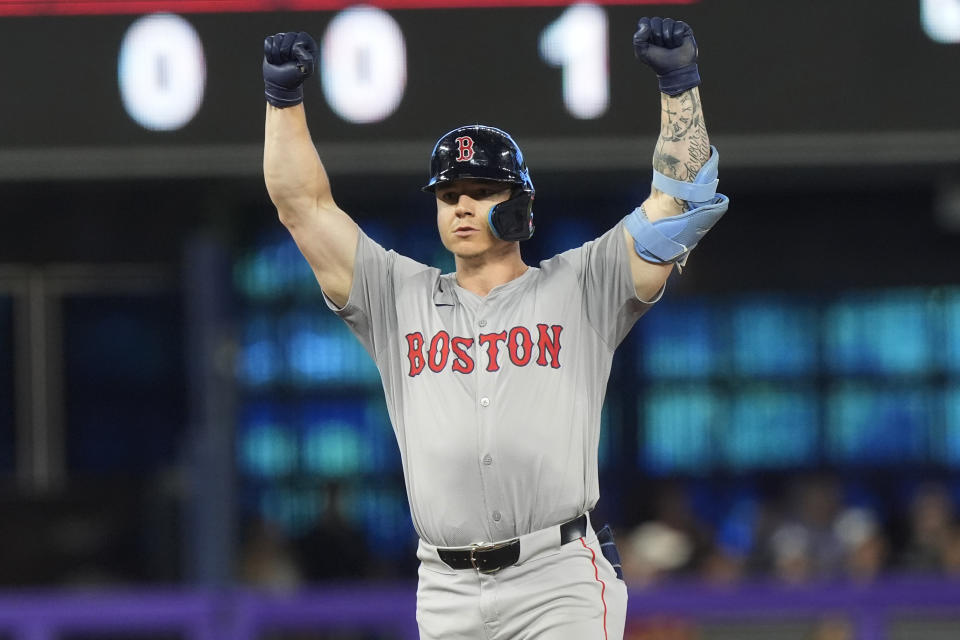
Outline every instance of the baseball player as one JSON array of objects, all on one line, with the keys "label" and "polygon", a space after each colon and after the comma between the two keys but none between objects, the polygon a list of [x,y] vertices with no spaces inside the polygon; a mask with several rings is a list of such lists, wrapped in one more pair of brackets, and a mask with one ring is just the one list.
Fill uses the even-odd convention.
[{"label": "baseball player", "polygon": [[614,349],[661,294],[668,276],[727,209],[727,198],[716,193],[718,155],[709,142],[700,105],[696,42],[688,24],[670,19],[642,18],[634,38],[635,55],[658,74],[661,97],[661,131],[653,157],[654,178],[650,197],[603,236],[531,267],[522,260],[519,242],[532,236],[534,187],[519,146],[505,131],[485,125],[466,125],[441,136],[430,158],[430,178],[423,190],[435,196],[439,237],[455,258],[456,272],[446,274],[377,245],[337,205],[306,125],[301,84],[314,70],[316,46],[307,33],[282,33],[266,38],[263,70],[267,100],[264,167],[266,185],[281,219],[315,273],[328,306],[345,321],[378,365],[401,458],[420,559],[417,616],[421,638],[452,640],[623,638],[627,596],[609,530],[595,531],[588,514],[598,501],[598,446],[601,409]]}]

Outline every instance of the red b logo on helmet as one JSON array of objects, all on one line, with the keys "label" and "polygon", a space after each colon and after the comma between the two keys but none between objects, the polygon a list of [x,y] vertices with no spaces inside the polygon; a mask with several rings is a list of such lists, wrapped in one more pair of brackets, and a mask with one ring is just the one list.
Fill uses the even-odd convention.
[{"label": "red b logo on helmet", "polygon": [[457,162],[466,162],[471,160],[474,156],[474,150],[473,148],[474,142],[472,138],[468,136],[459,137],[455,139],[458,146],[458,155],[456,159]]}]

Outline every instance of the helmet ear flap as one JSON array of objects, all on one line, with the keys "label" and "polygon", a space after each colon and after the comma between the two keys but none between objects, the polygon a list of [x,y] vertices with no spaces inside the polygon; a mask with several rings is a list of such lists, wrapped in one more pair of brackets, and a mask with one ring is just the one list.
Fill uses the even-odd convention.
[{"label": "helmet ear flap", "polygon": [[523,241],[531,238],[535,229],[532,209],[534,194],[521,188],[518,193],[506,201],[493,206],[488,213],[488,223],[495,236],[506,241]]}]

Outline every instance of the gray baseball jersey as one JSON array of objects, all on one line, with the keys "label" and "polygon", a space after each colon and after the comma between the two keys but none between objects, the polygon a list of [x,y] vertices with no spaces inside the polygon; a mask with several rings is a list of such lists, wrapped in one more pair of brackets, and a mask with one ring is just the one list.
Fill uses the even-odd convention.
[{"label": "gray baseball jersey", "polygon": [[360,231],[352,288],[344,308],[326,302],[348,325],[374,359],[380,371],[389,413],[399,446],[413,522],[420,537],[432,545],[450,547],[505,540],[563,522],[593,508],[599,498],[598,451],[601,410],[613,354],[636,320],[651,306],[636,297],[623,231],[620,223],[598,239],[544,261],[483,297],[459,287],[455,277],[384,249]]}]

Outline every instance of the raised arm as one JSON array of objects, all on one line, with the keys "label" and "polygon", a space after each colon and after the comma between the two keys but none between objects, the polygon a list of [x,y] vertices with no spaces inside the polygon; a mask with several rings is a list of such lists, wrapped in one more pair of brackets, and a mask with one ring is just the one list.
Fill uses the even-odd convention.
[{"label": "raised arm", "polygon": [[[676,95],[661,94],[661,115],[660,134],[654,151],[652,163],[654,170],[672,179],[684,182],[692,182],[712,154],[702,110],[698,86]],[[653,186],[650,195],[643,205],[649,220],[653,221],[687,211],[687,200],[667,194]]]},{"label": "raised arm", "polygon": [[314,70],[317,48],[312,38],[306,32],[278,34],[265,38],[263,68],[267,104],[266,109],[264,147],[264,178],[269,195],[278,212],[279,218],[288,230],[312,269],[324,293],[338,306],[345,306],[350,292],[359,230],[353,220],[337,206],[333,199],[329,180],[309,133],[303,105],[302,83]]},{"label": "raised arm", "polygon": [[650,195],[626,220],[623,234],[630,249],[631,267],[638,296],[648,301],[662,288],[675,263],[684,266],[690,251],[726,210],[729,200],[716,192],[717,152],[710,145],[703,114],[698,87],[700,80],[697,64],[697,47],[691,28],[683,22],[657,18],[641,18],[634,39],[635,55],[657,73],[661,95],[661,114],[660,133],[653,155],[654,178]]}]

